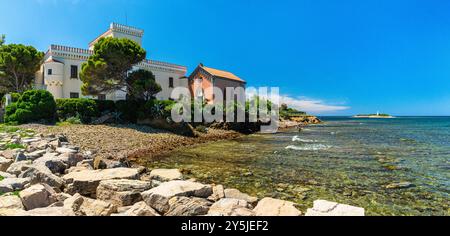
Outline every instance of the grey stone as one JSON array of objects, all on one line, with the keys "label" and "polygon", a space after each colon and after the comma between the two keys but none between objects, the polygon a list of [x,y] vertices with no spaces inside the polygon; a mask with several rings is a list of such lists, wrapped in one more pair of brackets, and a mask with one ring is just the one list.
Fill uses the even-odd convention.
[{"label": "grey stone", "polygon": [[141,192],[151,189],[151,183],[138,180],[120,179],[115,179],[111,180],[102,180],[97,188],[96,195],[97,199],[111,202],[118,206],[129,206],[134,204],[137,202],[142,201]]},{"label": "grey stone", "polygon": [[5,195],[0,196],[0,209],[24,209],[24,207],[21,200],[18,196],[5,194]]},{"label": "grey stone", "polygon": [[201,198],[176,197],[175,197],[169,200],[169,207],[170,205],[168,212],[164,215],[169,216],[198,216],[205,215],[207,214],[212,203],[205,199]]},{"label": "grey stone", "polygon": [[208,212],[208,216],[254,216],[255,214],[250,208],[249,210],[250,205],[245,200],[228,198],[223,198],[218,201],[211,206]]},{"label": "grey stone", "polygon": [[118,216],[160,216],[160,214],[155,210],[146,204],[146,203],[142,201],[135,204],[128,209],[124,212],[119,214],[116,215]]},{"label": "grey stone", "polygon": [[316,200],[313,204],[313,208],[311,208],[307,209],[305,216],[364,216],[365,212],[364,208],[357,207],[343,204],[341,204],[324,200]]},{"label": "grey stone", "polygon": [[169,201],[172,197],[179,196],[184,196],[188,197],[193,196],[206,198],[212,194],[212,190],[211,186],[193,182],[188,181],[174,180],[176,181],[165,182],[157,187],[144,192],[141,194],[145,202],[151,207],[161,213],[164,213],[168,211],[170,206]]},{"label": "grey stone", "polygon": [[182,180],[183,178],[183,176],[181,172],[177,169],[155,169],[150,172],[150,178],[153,179],[163,182],[167,181],[178,180]]},{"label": "grey stone", "polygon": [[70,194],[80,193],[81,195],[88,196],[95,196],[96,190],[101,180],[120,179],[138,179],[139,175],[137,169],[129,168],[114,168],[116,169],[94,170],[87,170],[76,172],[72,172],[62,177],[68,182],[67,191]]},{"label": "grey stone", "polygon": [[11,159],[7,159],[3,157],[0,157],[0,171],[2,171],[2,172],[7,170],[9,167],[14,161]]},{"label": "grey stone", "polygon": [[20,192],[19,195],[26,210],[33,210],[31,209],[46,207],[57,201],[56,200],[55,197],[56,193],[50,186],[43,184],[36,184]]},{"label": "grey stone", "polygon": [[224,192],[225,198],[231,198],[244,200],[249,203],[253,205],[257,203],[258,199],[258,198],[250,196],[247,194],[243,193],[236,189],[225,189]]},{"label": "grey stone", "polygon": [[301,215],[301,211],[300,211],[295,207],[295,203],[287,201],[277,199],[269,198],[264,198],[258,202],[257,206],[253,209],[257,217],[258,216],[299,216]]}]

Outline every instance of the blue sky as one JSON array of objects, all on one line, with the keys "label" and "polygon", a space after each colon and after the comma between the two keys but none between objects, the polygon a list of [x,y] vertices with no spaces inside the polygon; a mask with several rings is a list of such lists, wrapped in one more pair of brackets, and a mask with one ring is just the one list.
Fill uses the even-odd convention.
[{"label": "blue sky", "polygon": [[144,0],[0,0],[0,34],[6,34],[7,43],[31,44],[44,52],[51,43],[86,48],[88,43],[98,35],[106,30],[110,22],[126,23],[145,30],[144,45],[150,59],[166,61],[188,66],[190,72],[200,61],[208,66],[231,71],[247,81],[250,86],[279,86],[284,100],[295,106],[319,115],[348,115],[358,113],[386,112],[396,115],[450,115],[450,1],[396,0],[339,0],[291,0]]}]

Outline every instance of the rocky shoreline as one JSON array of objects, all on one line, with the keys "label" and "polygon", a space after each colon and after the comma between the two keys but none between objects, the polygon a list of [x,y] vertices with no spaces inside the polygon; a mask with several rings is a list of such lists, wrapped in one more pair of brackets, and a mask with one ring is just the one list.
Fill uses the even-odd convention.
[{"label": "rocky shoreline", "polygon": [[[43,134],[35,134],[29,130],[18,130],[14,132],[0,134],[2,149],[14,146],[18,148],[4,150],[0,152],[0,216],[196,216],[200,215],[217,216],[298,216],[303,215],[292,202],[270,198],[258,199],[234,189],[228,189],[221,185],[212,185],[199,183],[192,179],[186,180],[178,169],[157,169],[149,170],[141,165],[131,168],[120,160],[96,159],[92,152],[71,144],[65,135]],[[307,210],[306,215],[363,215],[365,209],[321,200],[314,202],[313,208]]]}]

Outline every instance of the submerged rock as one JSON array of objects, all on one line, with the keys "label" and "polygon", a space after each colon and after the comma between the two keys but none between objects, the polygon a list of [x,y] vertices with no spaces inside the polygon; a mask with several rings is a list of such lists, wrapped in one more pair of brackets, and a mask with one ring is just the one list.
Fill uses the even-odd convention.
[{"label": "submerged rock", "polygon": [[306,213],[305,216],[364,216],[365,212],[364,208],[357,207],[343,204],[341,204],[324,200],[316,200],[313,204],[313,208],[309,208]]},{"label": "submerged rock", "polygon": [[416,186],[415,185],[409,182],[400,182],[396,183],[392,183],[386,186],[385,188],[388,189],[403,189],[408,188]]},{"label": "submerged rock", "polygon": [[164,181],[181,180],[183,179],[183,176],[181,172],[177,169],[155,169],[150,172],[150,178],[156,180],[166,182]]},{"label": "submerged rock", "polygon": [[258,201],[258,198],[250,196],[247,194],[243,193],[236,189],[225,189],[224,192],[225,198],[232,198],[237,199],[244,200],[249,203],[253,205]]}]

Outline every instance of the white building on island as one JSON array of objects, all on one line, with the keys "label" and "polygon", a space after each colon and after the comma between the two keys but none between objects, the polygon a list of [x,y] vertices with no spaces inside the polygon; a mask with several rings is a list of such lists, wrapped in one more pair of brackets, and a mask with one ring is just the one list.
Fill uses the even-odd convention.
[{"label": "white building on island", "polygon": [[[82,96],[81,89],[82,82],[79,75],[81,70],[81,66],[89,57],[93,52],[93,47],[98,40],[105,37],[127,38],[134,41],[140,45],[142,45],[143,30],[115,23],[111,23],[109,29],[91,42],[89,44],[89,49],[83,49],[65,46],[55,45],[51,45],[45,55],[43,64],[37,74],[35,82],[36,88],[48,90],[56,98],[79,98],[83,97],[94,98],[104,100],[126,100],[126,93],[122,91],[117,91],[113,93],[100,95],[98,97],[86,96]],[[150,60],[146,59],[135,66],[133,69],[143,69],[151,71],[155,76],[157,83],[161,86],[162,90],[156,97],[158,99],[165,100],[169,99],[172,89],[179,86],[187,87],[187,79],[185,76],[187,71],[186,67],[169,63]]]}]

